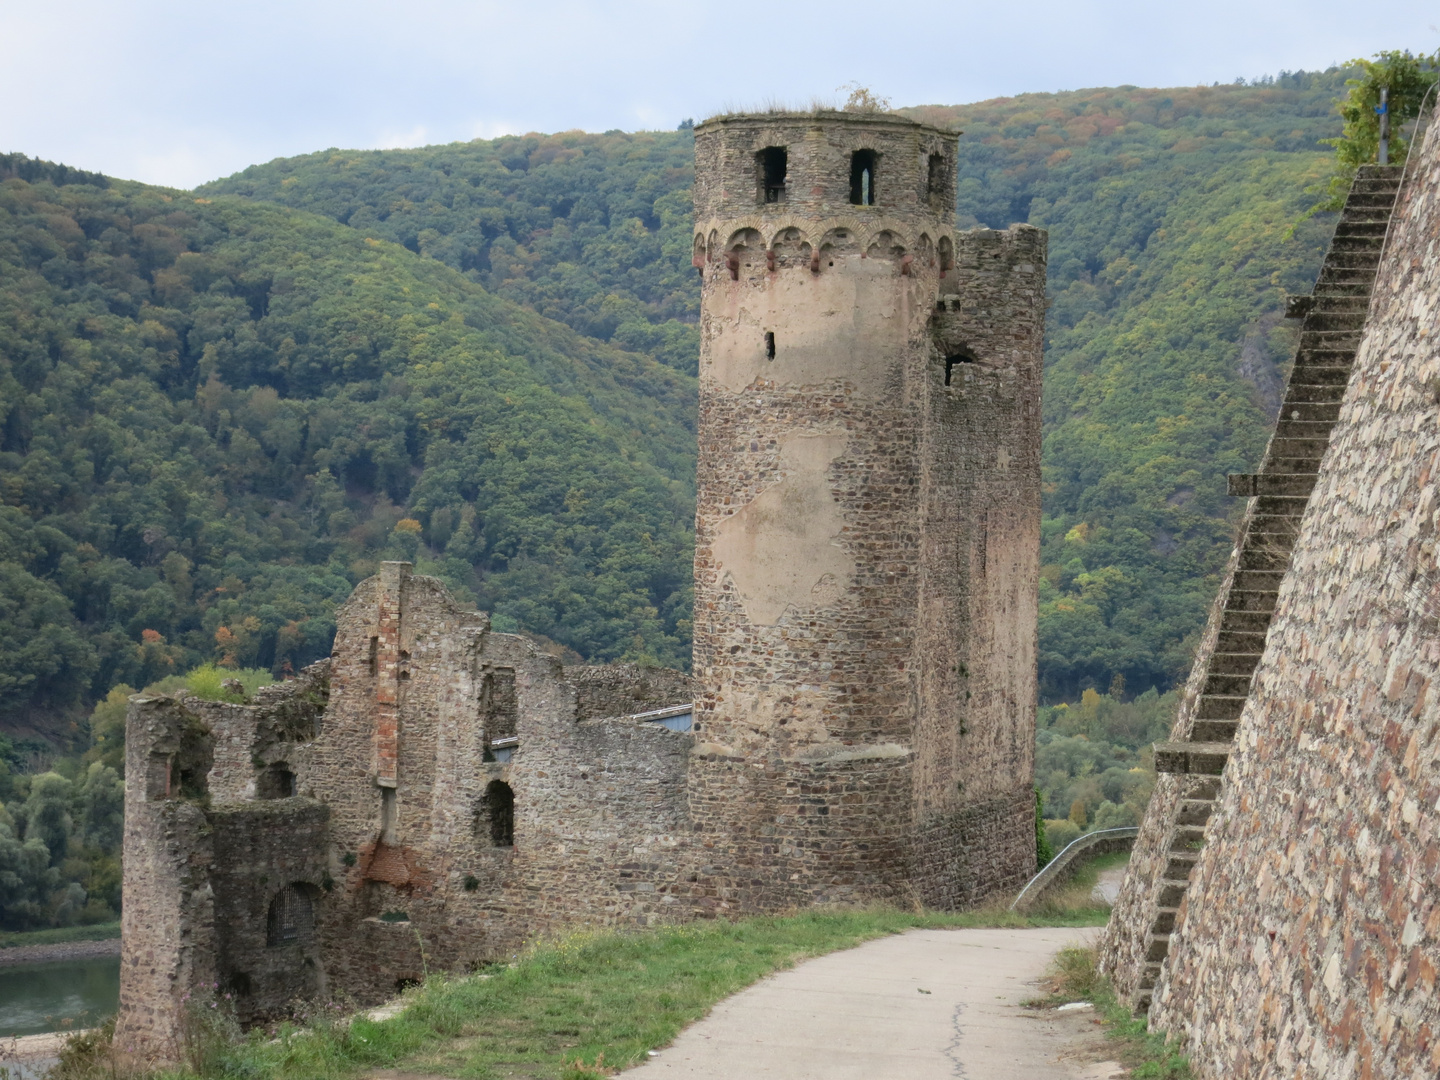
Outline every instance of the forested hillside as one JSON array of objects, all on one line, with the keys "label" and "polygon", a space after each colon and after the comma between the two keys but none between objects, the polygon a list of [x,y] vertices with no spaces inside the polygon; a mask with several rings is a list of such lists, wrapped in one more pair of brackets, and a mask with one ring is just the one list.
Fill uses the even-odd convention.
[{"label": "forested hillside", "polygon": [[[1278,315],[1284,290],[1303,290],[1318,268],[1331,222],[1313,218],[1289,241],[1284,232],[1315,198],[1303,190],[1324,176],[1330,153],[1317,142],[1340,132],[1334,107],[1345,73],[1292,74],[1261,84],[1155,90],[1126,88],[1029,95],[972,105],[907,110],[922,119],[962,129],[959,208],[962,222],[1000,227],[1023,219],[1050,229],[1052,306],[1047,347],[1042,682],[1047,698],[1074,697],[1083,687],[1165,688],[1183,673],[1230,540],[1235,505],[1224,495],[1224,474],[1252,467],[1263,448],[1293,339]],[[681,132],[533,135],[404,151],[331,151],[259,165],[205,188],[315,211],[453,266],[490,290],[626,348],[645,351],[677,369],[694,372],[698,288],[688,268],[691,136]]]},{"label": "forested hillside", "polygon": [[[0,154],[0,733],[0,850],[0,927],[108,920],[117,912],[124,700],[131,687],[219,689],[225,672],[257,684],[328,652],[335,608],[381,558],[412,558],[509,629],[529,630],[587,657],[689,664],[698,288],[689,262],[690,132],[528,135],[409,151],[327,152],[268,163],[186,194]],[[1343,74],[1334,72],[1247,86],[1044,94],[912,113],[962,129],[961,222],[1001,226],[1022,218],[1051,230],[1040,645],[1043,695],[1040,724],[1037,772],[1056,841],[1088,824],[1136,821],[1154,778],[1143,745],[1163,732],[1229,543],[1235,513],[1222,477],[1257,464],[1294,338],[1278,315],[1283,291],[1309,287],[1332,223],[1317,217],[1286,239],[1326,172]]]},{"label": "forested hillside", "polygon": [[318,216],[232,197],[199,197],[115,181],[102,186],[36,170],[0,182],[0,718],[11,731],[42,728],[123,681],[137,687],[205,660],[284,671],[329,653],[333,609],[382,557],[413,557],[497,616],[498,626],[534,630],[592,658],[632,657],[679,665],[688,661],[693,458],[694,381],[651,360],[593,341],[492,295],[445,266]]}]

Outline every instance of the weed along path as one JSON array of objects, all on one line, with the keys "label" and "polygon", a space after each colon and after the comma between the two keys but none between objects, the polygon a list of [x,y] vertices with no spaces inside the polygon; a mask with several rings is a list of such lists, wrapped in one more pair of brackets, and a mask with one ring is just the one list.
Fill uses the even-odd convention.
[{"label": "weed along path", "polygon": [[1085,1080],[1104,1080],[1124,1073],[1116,1062],[1101,1060],[1107,1052],[1092,1010],[1032,1011],[1021,1003],[1042,993],[1035,985],[1061,947],[1087,941],[1096,931],[1070,928],[918,929],[826,955],[770,977],[729,998],[646,1063],[623,1074],[629,1080],[731,1080],[771,1077],[781,1080]]}]

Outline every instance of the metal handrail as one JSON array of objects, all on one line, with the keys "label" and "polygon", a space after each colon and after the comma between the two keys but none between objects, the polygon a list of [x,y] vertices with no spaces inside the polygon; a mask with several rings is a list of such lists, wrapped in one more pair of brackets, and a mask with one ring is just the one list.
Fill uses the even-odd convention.
[{"label": "metal handrail", "polygon": [[[1430,133],[1430,125],[1426,124],[1427,117],[1426,104],[1440,87],[1440,80],[1436,80],[1427,91],[1417,112],[1415,129],[1412,133],[1406,152],[1406,159],[1402,167],[1400,182],[1397,188],[1395,204],[1387,218],[1386,227],[1377,263],[1376,282],[1378,284],[1380,269],[1383,265],[1395,217],[1395,210],[1399,208],[1400,200],[1404,193],[1405,183],[1408,177],[1411,161],[1415,158],[1422,139],[1421,130],[1424,126],[1426,138]],[[1376,296],[1376,292],[1372,287],[1371,301],[1373,305]]]},{"label": "metal handrail", "polygon": [[1138,837],[1139,827],[1119,827],[1083,834],[1064,848],[1027,882],[1008,909],[1014,912],[1032,888],[1048,875],[1052,877],[1058,876],[1057,868],[1062,868],[1068,864],[1071,850],[1082,844],[1082,850],[1100,840],[1108,838],[1118,839],[1126,837]]}]

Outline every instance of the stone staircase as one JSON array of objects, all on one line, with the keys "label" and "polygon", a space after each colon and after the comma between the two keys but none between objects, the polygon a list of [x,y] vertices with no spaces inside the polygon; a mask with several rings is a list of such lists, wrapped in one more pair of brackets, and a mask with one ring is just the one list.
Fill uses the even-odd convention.
[{"label": "stone staircase", "polygon": [[1259,473],[1228,476],[1229,494],[1253,499],[1237,549],[1235,569],[1223,602],[1211,617],[1220,619],[1214,650],[1196,660],[1207,665],[1188,740],[1155,744],[1156,771],[1191,778],[1170,829],[1154,917],[1145,940],[1145,968],[1133,1003],[1138,1013],[1147,1011],[1204,836],[1205,827],[1220,795],[1220,781],[1263,649],[1282,579],[1342,401],[1365,324],[1370,297],[1402,175],[1400,167],[1362,166],[1351,188],[1312,295],[1288,298],[1286,316],[1303,319],[1301,338],[1277,423]]}]

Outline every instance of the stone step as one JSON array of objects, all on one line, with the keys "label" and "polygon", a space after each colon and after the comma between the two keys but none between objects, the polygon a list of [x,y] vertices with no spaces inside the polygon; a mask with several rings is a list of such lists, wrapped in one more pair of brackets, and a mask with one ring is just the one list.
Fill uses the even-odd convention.
[{"label": "stone step", "polygon": [[1173,934],[1175,926],[1175,919],[1178,912],[1178,908],[1158,908],[1152,926],[1152,933],[1167,935]]},{"label": "stone step", "polygon": [[[1227,491],[1230,496],[1249,497],[1261,496],[1270,497],[1308,497],[1316,481],[1316,473],[1285,474],[1267,470],[1258,474],[1230,474],[1227,478]],[[1296,411],[1303,407],[1296,405]]]},{"label": "stone step", "polygon": [[1366,237],[1383,238],[1388,227],[1390,214],[1386,214],[1376,217],[1373,213],[1368,217],[1354,216],[1344,212],[1339,220],[1333,238]]},{"label": "stone step", "polygon": [[[1328,446],[1328,437],[1321,439],[1282,437],[1272,439],[1269,449],[1272,458],[1278,457],[1300,460],[1313,460],[1317,467]],[[1271,469],[1267,466],[1261,472],[1280,471]]]},{"label": "stone step", "polygon": [[1227,629],[1223,625],[1217,637],[1216,650],[1228,654],[1240,654],[1259,655],[1264,649],[1265,633],[1252,633]]},{"label": "stone step", "polygon": [[1162,877],[1157,895],[1157,905],[1163,907],[1179,907],[1188,887],[1188,876],[1177,879]]},{"label": "stone step", "polygon": [[1219,742],[1172,742],[1154,743],[1155,765],[1157,772],[1179,775],[1218,775],[1222,773],[1232,748],[1231,743]]},{"label": "stone step", "polygon": [[1378,267],[1379,257],[1379,252],[1357,251],[1336,251],[1332,250],[1327,253],[1322,269],[1344,269],[1373,270]]},{"label": "stone step", "polygon": [[1317,476],[1323,455],[1317,455],[1310,457],[1299,458],[1293,457],[1280,457],[1267,460],[1266,465],[1272,466],[1276,472],[1293,475],[1306,473]]},{"label": "stone step", "polygon": [[[1245,544],[1242,548],[1237,566],[1237,570],[1276,570],[1283,571],[1288,568],[1290,560],[1290,549],[1288,545],[1278,550],[1273,544],[1259,545],[1251,545]],[[1224,652],[1248,652],[1253,650],[1241,648],[1220,648]]]},{"label": "stone step", "polygon": [[1346,387],[1343,383],[1335,383],[1327,384],[1319,383],[1297,382],[1292,379],[1285,389],[1285,402],[1310,403],[1338,403],[1342,401]]},{"label": "stone step", "polygon": [[1273,505],[1275,500],[1267,498],[1261,506],[1262,500],[1258,499],[1252,505],[1252,514],[1250,519],[1249,534],[1278,533],[1293,537],[1298,532],[1299,524],[1303,515],[1298,513],[1280,512]]},{"label": "stone step", "polygon": [[1343,391],[1353,370],[1354,350],[1343,353],[1327,351],[1321,356],[1299,356],[1290,376],[1290,382],[1296,385],[1313,386],[1339,386]]},{"label": "stone step", "polygon": [[1153,989],[1159,977],[1162,967],[1160,963],[1146,963],[1143,968],[1140,980],[1140,990],[1148,991]]},{"label": "stone step", "polygon": [[1204,827],[1177,825],[1171,832],[1170,841],[1168,846],[1170,851],[1191,852],[1197,852],[1203,847],[1204,837]]},{"label": "stone step", "polygon": [[1237,570],[1232,581],[1231,591],[1278,592],[1284,574],[1283,570]]},{"label": "stone step", "polygon": [[[1271,612],[1236,611],[1225,610],[1222,614],[1222,631],[1255,633],[1263,635],[1268,630],[1271,619]],[[1220,716],[1215,718],[1225,719],[1230,717]]]},{"label": "stone step", "polygon": [[1177,811],[1177,823],[1189,825],[1204,826],[1217,807],[1217,803],[1213,800],[1187,799],[1182,801]]},{"label": "stone step", "polygon": [[1303,420],[1291,420],[1282,415],[1276,424],[1275,437],[1284,438],[1295,438],[1328,439],[1333,425],[1333,421]]},{"label": "stone step", "polygon": [[1291,421],[1314,421],[1332,423],[1338,420],[1340,409],[1340,402],[1303,402],[1292,397],[1287,389],[1287,395],[1282,407],[1281,418]]},{"label": "stone step", "polygon": [[1315,349],[1340,350],[1347,350],[1352,353],[1358,348],[1362,337],[1362,330],[1350,328],[1307,328],[1302,330],[1302,336],[1298,346],[1298,353],[1303,354]]},{"label": "stone step", "polygon": [[1337,332],[1357,332],[1363,329],[1366,313],[1362,310],[1357,312],[1337,312],[1313,311],[1306,316],[1303,326],[1303,332],[1308,333]]},{"label": "stone step", "polygon": [[1232,742],[1238,728],[1238,721],[1204,720],[1197,719],[1192,723],[1191,738],[1196,741],[1213,742]]},{"label": "stone step", "polygon": [[1238,613],[1261,613],[1268,614],[1273,612],[1278,595],[1273,591],[1241,590],[1232,589],[1226,599],[1225,610]]},{"label": "stone step", "polygon": [[[1202,693],[1211,696],[1249,696],[1252,674],[1212,674],[1207,674]],[[1198,739],[1198,736],[1191,736]]]},{"label": "stone step", "polygon": [[1164,875],[1168,881],[1179,881],[1188,882],[1191,873],[1199,857],[1199,851],[1183,852],[1171,851],[1166,853],[1166,863]]},{"label": "stone step", "polygon": [[1363,318],[1368,313],[1369,297],[1367,293],[1340,292],[1338,293],[1312,293],[1309,298],[1311,303],[1309,314],[1336,315],[1351,315]]},{"label": "stone step", "polygon": [[1372,253],[1378,257],[1383,243],[1383,237],[1366,235],[1355,236],[1343,235],[1337,235],[1331,239],[1330,252],[1361,253]]},{"label": "stone step", "polygon": [[1242,676],[1248,679],[1258,665],[1263,653],[1258,649],[1253,651],[1237,652],[1213,652],[1210,658],[1209,671],[1211,675],[1221,675]]},{"label": "stone step", "polygon": [[1170,934],[1152,934],[1147,936],[1145,957],[1147,961],[1154,962],[1162,961],[1167,957],[1170,939]]}]

